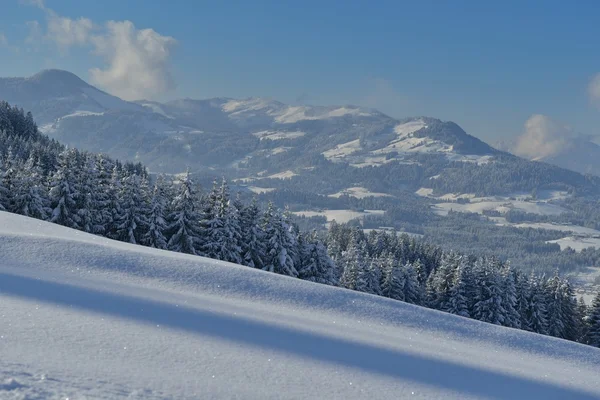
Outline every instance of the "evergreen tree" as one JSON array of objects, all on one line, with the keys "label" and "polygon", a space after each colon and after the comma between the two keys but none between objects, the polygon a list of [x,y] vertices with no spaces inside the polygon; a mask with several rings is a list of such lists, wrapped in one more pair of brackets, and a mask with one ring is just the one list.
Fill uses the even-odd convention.
[{"label": "evergreen tree", "polygon": [[274,272],[279,274],[297,277],[298,273],[294,264],[291,251],[294,241],[291,236],[289,228],[285,222],[283,217],[275,208],[270,201],[263,216],[262,228],[265,235],[266,250],[263,270]]},{"label": "evergreen tree", "polygon": [[255,197],[249,206],[245,207],[239,203],[237,206],[240,220],[241,236],[240,245],[242,260],[242,264],[254,268],[262,269],[264,266],[264,262],[266,255],[265,236],[260,223],[261,218],[261,214]]},{"label": "evergreen tree", "polygon": [[301,252],[301,257],[302,262],[299,271],[299,278],[305,280],[330,285],[337,285],[339,278],[336,272],[336,266],[327,253],[326,247],[318,238],[316,231],[313,231],[310,235],[305,235]]},{"label": "evergreen tree", "polygon": [[480,321],[487,322],[498,325],[504,325],[506,318],[506,311],[503,304],[503,284],[499,271],[499,264],[495,259],[481,261],[475,270],[476,278],[476,287],[472,317]]},{"label": "evergreen tree", "polygon": [[166,204],[167,200],[166,195],[166,185],[164,180],[164,176],[160,175],[157,179],[153,187],[147,214],[146,217],[147,229],[142,238],[141,242],[146,246],[159,249],[167,249],[167,241],[165,235],[167,229],[166,220]]},{"label": "evergreen tree", "polygon": [[600,347],[600,291],[595,297],[593,301],[589,310],[589,314],[587,320],[588,331],[587,338],[586,342],[591,345],[596,347]]},{"label": "evergreen tree", "polygon": [[57,170],[53,176],[50,191],[50,196],[52,211],[50,221],[68,227],[76,229],[80,228],[76,199],[78,194],[76,190],[75,180],[73,175],[75,167],[75,152],[71,150],[64,150],[59,157],[59,165]]},{"label": "evergreen tree", "polygon": [[167,232],[169,237],[167,247],[169,250],[196,255],[196,249],[199,239],[199,224],[198,226],[199,216],[196,208],[195,199],[195,194],[193,188],[193,184],[188,170],[180,183],[179,192],[173,201],[171,214],[169,216]]}]

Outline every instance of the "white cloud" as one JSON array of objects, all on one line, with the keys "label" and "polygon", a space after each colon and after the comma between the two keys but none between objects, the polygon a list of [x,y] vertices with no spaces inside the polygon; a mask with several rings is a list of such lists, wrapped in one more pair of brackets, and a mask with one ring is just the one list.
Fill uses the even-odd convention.
[{"label": "white cloud", "polygon": [[54,42],[62,51],[66,51],[71,47],[77,45],[85,45],[89,43],[94,24],[90,19],[81,17],[77,19],[73,19],[60,16],[50,10],[47,12],[47,31],[46,38]]},{"label": "white cloud", "polygon": [[19,1],[21,4],[32,5],[44,10],[46,9],[44,0],[19,0]]},{"label": "white cloud", "polygon": [[30,32],[26,42],[36,47],[42,42],[50,42],[56,45],[62,55],[66,55],[69,49],[75,46],[87,47],[104,61],[105,65],[89,69],[92,82],[111,93],[128,100],[156,97],[175,87],[170,72],[170,56],[176,43],[174,38],[162,35],[151,29],[137,29],[131,21],[110,21],[100,26],[84,16],[74,19],[59,15],[45,5],[43,0],[20,0],[25,3],[36,6],[46,13],[46,25],[43,29],[39,21],[31,21],[27,23]]},{"label": "white cloud", "polygon": [[523,134],[518,138],[514,153],[520,156],[532,159],[539,159],[553,155],[568,147],[575,135],[571,128],[556,121],[545,115],[535,114],[526,121]]},{"label": "white cloud", "polygon": [[0,47],[4,47],[8,46],[8,40],[5,35],[1,32],[0,33]]},{"label": "white cloud", "polygon": [[174,38],[161,35],[151,29],[138,30],[131,21],[111,21],[106,24],[106,34],[92,37],[96,53],[104,58],[107,64],[106,69],[94,68],[90,70],[92,82],[121,97],[129,100],[154,97],[172,89],[174,85],[170,72],[169,57],[176,42]]},{"label": "white cloud", "polygon": [[600,72],[593,77],[588,86],[588,93],[592,101],[600,103]]}]

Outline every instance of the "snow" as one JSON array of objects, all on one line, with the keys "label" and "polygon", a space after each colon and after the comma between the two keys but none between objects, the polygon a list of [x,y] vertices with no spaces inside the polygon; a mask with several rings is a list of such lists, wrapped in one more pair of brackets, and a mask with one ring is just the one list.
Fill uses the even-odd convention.
[{"label": "snow", "polygon": [[394,131],[399,137],[406,136],[428,126],[425,123],[422,119],[418,119],[405,123],[396,125],[394,128]]},{"label": "snow", "polygon": [[383,298],[315,284],[227,263],[120,243],[0,211],[0,398],[17,399],[168,399],[229,398],[269,399],[290,398],[358,399],[362,398],[485,399],[594,399],[600,396],[597,368],[600,363],[600,350],[570,342],[470,320]]},{"label": "snow", "polygon": [[529,228],[540,229],[553,230],[567,232],[571,232],[578,235],[585,235],[600,236],[600,231],[590,228],[567,224],[549,223],[521,223],[517,224],[512,224],[510,225],[519,228]]},{"label": "snow", "polygon": [[300,106],[288,106],[283,110],[275,114],[275,121],[284,124],[291,124],[305,120],[319,120],[347,116],[349,115],[354,116],[370,116],[371,114],[363,111],[359,108],[353,107],[347,107],[327,108],[323,111],[316,107]]},{"label": "snow", "polygon": [[559,206],[552,204],[505,200],[485,201],[475,201],[471,200],[471,203],[464,204],[454,203],[438,203],[433,206],[434,211],[440,215],[447,215],[450,210],[457,212],[482,213],[487,210],[494,210],[501,213],[505,213],[512,209],[524,212],[542,215],[558,215],[567,211]]},{"label": "snow", "polygon": [[73,117],[77,117],[94,116],[99,116],[104,115],[104,112],[81,111],[80,111],[76,111],[72,113],[64,116],[58,119],[61,119]]},{"label": "snow", "polygon": [[325,157],[327,159],[331,161],[338,161],[355,152],[361,150],[360,141],[361,140],[357,139],[352,141],[338,145],[333,148],[322,153]]},{"label": "snow", "polygon": [[348,222],[353,219],[359,218],[363,218],[370,215],[383,215],[385,211],[381,210],[366,210],[362,211],[344,210],[325,210],[321,211],[298,211],[293,213],[296,215],[308,217],[321,216],[325,216],[328,223],[334,220],[339,223],[344,223]]},{"label": "snow", "polygon": [[290,170],[286,170],[288,171],[285,171],[267,176],[267,178],[276,179],[289,179],[293,177],[299,175],[294,172]]},{"label": "snow", "polygon": [[270,154],[273,155],[275,155],[287,152],[288,151],[292,148],[290,147],[286,147],[282,146],[280,147],[274,148],[270,150]]},{"label": "snow", "polygon": [[369,197],[391,197],[389,194],[376,192],[372,192],[367,189],[363,187],[350,187],[334,194],[327,195],[329,197],[338,198],[344,195],[346,195],[357,198],[361,199]]},{"label": "snow", "polygon": [[268,193],[273,191],[277,189],[273,188],[266,188],[254,186],[247,186],[247,189],[254,193],[259,194],[264,193]]},{"label": "snow", "polygon": [[560,239],[548,241],[548,243],[558,243],[562,251],[567,248],[571,248],[577,252],[579,252],[589,247],[600,248],[600,238],[579,237],[569,236]]},{"label": "snow", "polygon": [[257,137],[261,140],[277,140],[290,139],[294,139],[302,137],[306,135],[306,133],[302,131],[274,131],[269,130],[265,131],[260,131],[251,134]]}]

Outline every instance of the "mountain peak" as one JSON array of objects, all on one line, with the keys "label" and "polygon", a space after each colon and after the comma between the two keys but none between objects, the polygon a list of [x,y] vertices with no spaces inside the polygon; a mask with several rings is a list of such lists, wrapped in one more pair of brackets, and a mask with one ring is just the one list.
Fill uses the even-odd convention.
[{"label": "mountain peak", "polygon": [[26,79],[35,82],[44,84],[61,85],[72,87],[88,87],[89,85],[84,81],[76,75],[68,71],[57,69],[46,69],[48,70],[43,70],[36,74]]}]

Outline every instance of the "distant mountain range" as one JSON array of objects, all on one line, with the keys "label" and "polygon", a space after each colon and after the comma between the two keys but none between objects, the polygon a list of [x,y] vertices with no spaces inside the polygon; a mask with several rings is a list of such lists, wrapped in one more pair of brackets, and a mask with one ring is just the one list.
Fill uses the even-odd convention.
[{"label": "distant mountain range", "polygon": [[[243,184],[329,195],[354,187],[365,187],[373,191],[394,195],[403,190],[415,191],[423,187],[446,193],[505,194],[513,190],[526,191],[543,188],[557,188],[561,190],[577,187],[580,192],[597,191],[596,186],[578,175],[540,163],[529,164],[508,153],[494,148],[466,132],[455,123],[428,117],[417,117],[397,120],[376,110],[349,105],[337,106],[295,106],[264,98],[233,99],[217,98],[203,100],[181,99],[164,103],[143,100],[134,102],[125,101],[91,86],[70,72],[58,70],[46,70],[28,78],[0,78],[0,98],[32,112],[41,131],[68,145],[87,150],[106,153],[117,158],[143,162],[154,172],[179,173],[189,167],[198,174],[225,175]],[[600,145],[578,142],[543,160],[583,172],[600,172],[596,168]]]},{"label": "distant mountain range", "polygon": [[46,70],[28,78],[0,78],[0,98],[32,112],[41,130],[66,144],[93,151],[106,152],[117,157],[143,161],[156,171],[181,172],[187,165],[194,169],[209,168],[226,168],[248,159],[296,151],[309,155],[321,155],[332,162],[347,162],[355,166],[380,165],[405,158],[413,153],[441,154],[451,160],[480,160],[482,156],[494,155],[497,151],[474,137],[467,134],[456,124],[429,118],[416,118],[399,121],[375,110],[351,106],[293,106],[262,98],[237,99],[221,98],[202,100],[183,99],[162,103],[151,101],[128,102],[106,93],[88,84],[70,72],[58,70]]}]

